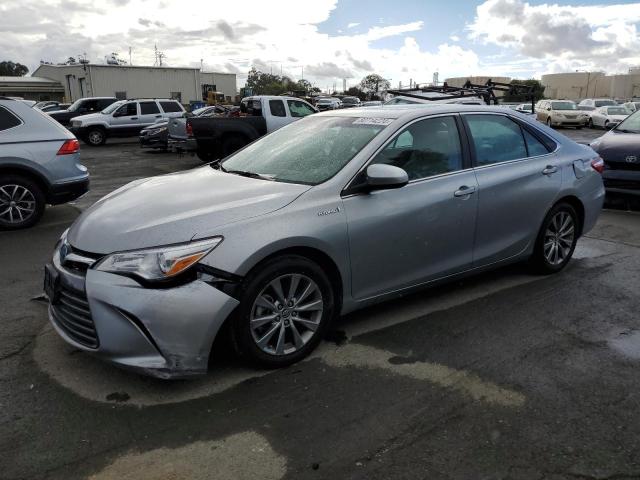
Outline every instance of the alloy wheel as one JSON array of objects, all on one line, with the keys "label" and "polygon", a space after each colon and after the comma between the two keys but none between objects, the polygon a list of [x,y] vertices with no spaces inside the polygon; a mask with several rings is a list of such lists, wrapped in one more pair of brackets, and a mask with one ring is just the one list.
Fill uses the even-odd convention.
[{"label": "alloy wheel", "polygon": [[13,184],[9,184],[0,186],[0,219],[10,224],[18,224],[24,222],[33,216],[36,210],[36,200],[34,194],[27,188],[21,185]]},{"label": "alloy wheel", "polygon": [[93,145],[99,145],[101,144],[103,140],[103,136],[102,132],[96,130],[89,132],[88,138],[89,142]]},{"label": "alloy wheel", "polygon": [[549,264],[556,266],[562,264],[568,257],[571,252],[575,235],[575,224],[572,216],[567,211],[560,211],[551,218],[544,235],[544,257]]},{"label": "alloy wheel", "polygon": [[288,274],[277,277],[267,284],[257,296],[252,308],[250,318],[250,329],[255,344],[265,353],[278,356],[291,354],[297,351],[310,341],[320,326],[324,307],[323,297],[319,286],[310,278],[301,274]]}]

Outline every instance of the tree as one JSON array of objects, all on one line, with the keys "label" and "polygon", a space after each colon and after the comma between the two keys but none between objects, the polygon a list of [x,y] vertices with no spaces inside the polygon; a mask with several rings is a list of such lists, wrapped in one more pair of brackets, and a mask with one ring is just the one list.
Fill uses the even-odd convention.
[{"label": "tree", "polygon": [[358,87],[364,92],[370,96],[382,90],[386,90],[390,88],[390,82],[377,74],[369,74],[362,79]]},{"label": "tree", "polygon": [[19,63],[15,63],[12,61],[2,61],[0,64],[0,76],[23,76],[27,74],[29,70],[26,66]]},{"label": "tree", "polygon": [[[526,80],[512,80],[511,83],[513,85],[525,85],[533,87],[533,95],[536,102],[544,97],[544,87],[539,80],[533,79]],[[531,100],[527,94],[519,94],[511,95],[507,91],[502,98],[503,101],[508,102],[527,102]]]},{"label": "tree", "polygon": [[366,100],[367,96],[367,94],[355,86],[348,88],[348,90],[344,93],[346,93],[346,95],[358,97],[361,100]]},{"label": "tree", "polygon": [[306,80],[301,81],[307,83],[293,82],[289,77],[260,72],[253,67],[249,72],[245,87],[251,89],[254,95],[279,95],[288,92],[299,90],[306,90],[307,84],[310,86]]}]

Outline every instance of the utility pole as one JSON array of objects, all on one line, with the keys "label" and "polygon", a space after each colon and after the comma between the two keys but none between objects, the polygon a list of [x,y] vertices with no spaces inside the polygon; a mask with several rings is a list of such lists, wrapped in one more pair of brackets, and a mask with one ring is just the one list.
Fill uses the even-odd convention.
[{"label": "utility pole", "polygon": [[132,65],[132,48],[133,47],[129,46],[129,65]]}]

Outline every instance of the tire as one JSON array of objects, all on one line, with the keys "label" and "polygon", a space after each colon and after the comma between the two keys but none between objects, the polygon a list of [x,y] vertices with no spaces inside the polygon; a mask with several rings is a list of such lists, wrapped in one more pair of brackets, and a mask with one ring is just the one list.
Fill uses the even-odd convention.
[{"label": "tire", "polygon": [[[537,273],[550,274],[559,272],[567,265],[573,255],[579,234],[581,224],[580,219],[574,207],[567,203],[559,202],[547,214],[538,233],[533,255],[530,259],[530,264]],[[568,218],[569,222],[565,224]]]},{"label": "tire", "polygon": [[107,136],[106,132],[103,128],[99,127],[95,127],[87,131],[84,139],[87,144],[91,146],[100,146],[105,144]]},{"label": "tire", "polygon": [[206,163],[216,160],[219,157],[212,152],[201,149],[196,150],[196,154],[200,160]]},{"label": "tire", "polygon": [[223,158],[225,158],[243,147],[248,143],[244,138],[240,136],[235,135],[231,136],[224,141],[222,146]]},{"label": "tire", "polygon": [[0,175],[0,230],[14,230],[31,227],[39,221],[44,212],[46,201],[44,193],[38,184],[29,178],[19,175],[7,174],[9,175]]},{"label": "tire", "polygon": [[578,130],[580,130],[584,127],[582,126],[577,126],[576,129]]},{"label": "tire", "polygon": [[589,118],[588,123],[588,128],[593,129],[594,129],[593,119]]},{"label": "tire", "polygon": [[[239,354],[259,366],[270,368],[284,367],[299,361],[309,355],[317,346],[324,336],[335,314],[334,293],[327,275],[320,266],[305,257],[294,255],[286,255],[269,260],[245,278],[240,288],[240,304],[234,315],[231,331],[233,342]],[[280,284],[280,293],[275,289]],[[295,286],[291,289],[296,278]]]},{"label": "tire", "polygon": [[554,128],[552,126],[552,122],[550,117],[548,117],[546,121],[546,125],[550,128]]},{"label": "tire", "polygon": [[606,120],[603,127],[604,130],[608,130],[610,129],[609,124],[608,120],[607,122]]}]

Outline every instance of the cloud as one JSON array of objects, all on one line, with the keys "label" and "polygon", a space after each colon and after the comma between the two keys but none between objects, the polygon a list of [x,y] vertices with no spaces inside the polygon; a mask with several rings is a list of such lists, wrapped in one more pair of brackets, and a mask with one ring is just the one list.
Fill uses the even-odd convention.
[{"label": "cloud", "polygon": [[353,23],[348,23],[347,28],[353,28],[361,24],[357,22],[351,22]]},{"label": "cloud", "polygon": [[601,69],[613,72],[626,71],[629,67],[640,63],[640,39],[636,27],[640,19],[640,3],[624,5],[564,6],[556,4],[532,5],[521,0],[488,0],[477,7],[476,16],[468,28],[470,38],[478,42],[514,49],[517,53],[533,60],[537,59],[544,60],[550,69],[558,68],[564,70],[578,68]]},{"label": "cloud", "polygon": [[324,62],[317,65],[313,65],[306,68],[306,73],[310,75],[318,77],[323,79],[328,78],[351,78],[353,74],[350,70],[339,67],[338,65],[332,62]]},{"label": "cloud", "polygon": [[457,42],[460,41],[460,37],[456,35],[452,35],[449,37],[451,41]]}]

